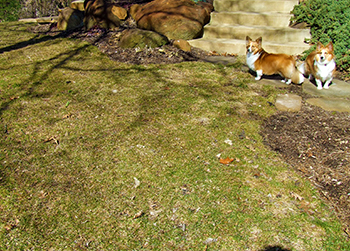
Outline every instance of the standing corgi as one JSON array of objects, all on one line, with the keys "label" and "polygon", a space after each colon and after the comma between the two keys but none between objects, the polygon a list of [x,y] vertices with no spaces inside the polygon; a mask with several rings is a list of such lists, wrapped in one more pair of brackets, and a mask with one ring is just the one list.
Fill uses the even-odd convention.
[{"label": "standing corgi", "polygon": [[[318,42],[315,51],[311,52],[307,57],[305,61],[299,68],[302,73],[310,77],[314,77],[317,85],[317,89],[321,89],[323,88],[328,89],[329,85],[332,81],[334,73],[336,69],[336,64],[334,60],[334,48],[332,42],[329,42],[325,47],[322,43]],[[322,87],[322,83],[325,85]]]},{"label": "standing corgi", "polygon": [[289,84],[292,82],[297,84],[301,84],[304,80],[304,76],[300,73],[296,67],[296,61],[294,57],[290,55],[282,54],[272,54],[265,51],[262,47],[262,38],[260,37],[254,42],[248,35],[246,38],[246,47],[247,51],[246,58],[247,64],[250,69],[256,72],[257,75],[255,79],[260,80],[263,74],[269,75],[278,74],[285,78],[282,82]]}]

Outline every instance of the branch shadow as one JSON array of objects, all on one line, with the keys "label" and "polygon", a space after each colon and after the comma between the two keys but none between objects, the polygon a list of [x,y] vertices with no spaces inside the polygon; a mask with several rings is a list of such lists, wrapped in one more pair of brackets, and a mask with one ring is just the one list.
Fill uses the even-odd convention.
[{"label": "branch shadow", "polygon": [[289,249],[284,248],[279,245],[275,246],[276,245],[272,246],[268,246],[261,250],[259,251],[292,251]]},{"label": "branch shadow", "polygon": [[[42,95],[35,94],[35,87],[41,84],[42,81],[48,78],[51,72],[55,69],[64,68],[65,63],[75,56],[79,54],[83,50],[87,48],[91,44],[87,44],[76,49],[70,50],[64,52],[42,61],[34,63],[34,67],[33,71],[31,75],[25,82],[30,83],[31,86],[28,85],[25,92],[20,96],[26,97],[30,96],[34,96],[38,97]],[[4,52],[9,52],[15,50],[24,48],[28,46],[37,44],[49,41],[54,41],[58,38],[68,37],[66,36],[75,31],[64,31],[66,32],[61,32],[56,35],[52,36],[49,35],[41,37],[37,35],[33,38],[26,41],[20,42],[10,46],[0,49],[0,54]],[[39,72],[42,65],[50,61],[54,61],[59,60],[56,64],[54,64],[40,76]],[[0,107],[0,117],[4,111],[8,109],[8,107],[17,99],[10,99],[10,100],[3,102]],[[102,34],[96,38],[94,42],[95,43],[102,38],[105,34]],[[29,65],[26,63],[21,66]],[[81,70],[80,68],[75,70]]]},{"label": "branch shadow", "polygon": [[61,33],[54,36],[42,36],[39,34],[30,39],[29,40],[20,42],[13,45],[1,48],[0,49],[0,54],[11,51],[24,48],[28,46],[33,45],[51,40],[53,40],[63,36]]}]

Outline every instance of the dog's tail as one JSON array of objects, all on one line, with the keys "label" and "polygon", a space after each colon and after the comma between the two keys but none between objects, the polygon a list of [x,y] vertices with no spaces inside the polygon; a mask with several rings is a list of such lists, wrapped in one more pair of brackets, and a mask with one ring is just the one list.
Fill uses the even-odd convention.
[{"label": "dog's tail", "polygon": [[303,72],[304,67],[303,66],[301,70],[300,71],[300,66],[296,68],[295,69],[293,72],[292,77],[291,79],[293,83],[298,84],[302,84],[304,81],[304,76],[302,72]]},{"label": "dog's tail", "polygon": [[302,63],[298,65],[297,64],[297,69],[303,74],[305,74],[306,70],[305,69],[305,62]]}]

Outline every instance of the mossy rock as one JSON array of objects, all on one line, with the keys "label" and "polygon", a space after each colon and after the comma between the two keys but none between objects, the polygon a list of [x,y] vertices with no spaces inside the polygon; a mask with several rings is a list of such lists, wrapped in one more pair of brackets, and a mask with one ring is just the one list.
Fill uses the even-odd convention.
[{"label": "mossy rock", "polygon": [[120,40],[119,46],[123,48],[146,48],[144,47],[153,48],[160,47],[168,43],[168,39],[164,36],[152,31],[143,30],[139,29],[131,29],[123,32],[122,36]]}]

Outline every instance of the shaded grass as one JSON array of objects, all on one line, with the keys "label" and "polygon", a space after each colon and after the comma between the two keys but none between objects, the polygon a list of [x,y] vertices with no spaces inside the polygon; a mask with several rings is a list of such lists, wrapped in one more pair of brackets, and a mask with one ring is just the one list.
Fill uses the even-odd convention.
[{"label": "shaded grass", "polygon": [[[312,187],[263,145],[259,132],[261,120],[275,113],[275,108],[269,105],[281,90],[252,83],[250,75],[230,67],[197,62],[168,65],[128,65],[111,61],[96,48],[84,42],[62,38],[37,40],[24,46],[24,42],[33,38],[33,34],[25,32],[26,25],[15,23],[0,24],[1,46],[7,48],[0,56],[1,129],[0,174],[1,217],[0,226],[0,247],[13,250],[32,249],[174,250],[202,249],[229,250],[260,250],[269,245],[277,245],[292,250],[348,250],[349,246],[331,209],[324,205]],[[219,164],[218,155],[236,159],[229,165]],[[21,39],[19,47],[13,42],[18,35]]]}]

